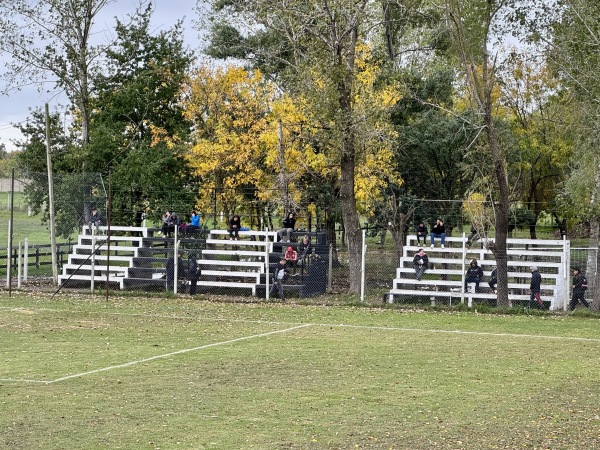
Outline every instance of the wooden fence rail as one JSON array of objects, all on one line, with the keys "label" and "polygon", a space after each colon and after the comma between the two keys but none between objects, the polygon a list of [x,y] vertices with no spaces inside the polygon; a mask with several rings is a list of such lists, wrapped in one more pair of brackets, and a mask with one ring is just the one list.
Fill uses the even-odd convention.
[{"label": "wooden fence rail", "polygon": [[[48,266],[50,274],[52,265],[51,250],[51,244],[34,244],[27,247],[27,264],[29,273],[33,274],[32,268],[38,270],[43,269]],[[66,242],[64,243],[57,243],[57,261],[60,268],[68,260],[68,256],[72,251],[73,246],[77,242]],[[8,247],[0,247],[0,260],[5,262],[0,267],[0,273],[6,274],[8,263]],[[19,246],[17,245],[11,248],[12,265],[13,275],[17,269],[19,254]],[[21,249],[21,257],[24,258],[25,254],[25,248],[22,244]]]}]

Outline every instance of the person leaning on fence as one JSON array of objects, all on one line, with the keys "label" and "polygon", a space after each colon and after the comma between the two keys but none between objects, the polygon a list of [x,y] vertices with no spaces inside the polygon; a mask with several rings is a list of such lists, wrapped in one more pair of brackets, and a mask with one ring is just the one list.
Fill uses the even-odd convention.
[{"label": "person leaning on fence", "polygon": [[426,225],[425,225],[423,221],[421,221],[415,228],[417,239],[418,244],[420,245],[421,243],[421,238],[423,241],[423,245],[426,245],[426,240],[428,233],[428,229]]},{"label": "person leaning on fence", "polygon": [[541,292],[541,275],[537,267],[538,266],[531,266],[530,270],[532,274],[530,285],[530,298],[528,304],[528,308],[532,307],[535,300],[541,309],[544,309],[543,300],[542,302],[540,294]]},{"label": "person leaning on fence", "polygon": [[97,209],[93,208],[91,212],[91,214],[88,221],[88,228],[90,233],[92,232],[92,228],[95,227],[95,231],[97,235],[99,232],[99,226],[103,224],[104,222]]},{"label": "person leaning on fence", "polygon": [[296,219],[294,213],[290,212],[287,216],[282,223],[283,227],[277,232],[278,234],[279,241],[287,242],[291,241],[292,234],[295,228]]},{"label": "person leaning on fence", "polygon": [[469,283],[475,283],[475,292],[479,292],[479,286],[480,282],[483,277],[483,270],[478,264],[477,260],[473,259],[470,263],[470,265],[466,272],[465,281],[465,293]]},{"label": "person leaning on fence", "polygon": [[[175,281],[175,259],[173,255],[172,255],[167,258],[166,265],[166,290],[172,292],[174,291]],[[178,283],[181,283],[186,274],[182,259],[180,254],[178,254],[177,261],[177,275]]]},{"label": "person leaning on fence", "polygon": [[187,276],[189,283],[189,294],[192,296],[196,294],[196,288],[200,273],[199,272],[199,267],[197,261],[197,256],[195,252],[191,252],[188,257],[188,276]]},{"label": "person leaning on fence", "polygon": [[288,276],[287,265],[286,259],[282,258],[277,266],[273,269],[273,281],[271,286],[269,295],[272,296],[277,289],[280,299],[285,302],[284,292],[284,288],[283,286]]},{"label": "person leaning on fence", "polygon": [[229,225],[228,230],[230,238],[230,240],[238,240],[239,238],[239,233],[241,226],[241,220],[239,215],[235,214],[229,221]]},{"label": "person leaning on fence", "polygon": [[435,242],[435,238],[439,238],[441,241],[441,248],[444,248],[445,244],[445,226],[441,218],[438,218],[431,231],[430,238],[431,247],[433,250]]},{"label": "person leaning on fence", "polygon": [[420,248],[418,252],[415,255],[413,259],[413,265],[415,272],[417,280],[420,280],[422,276],[428,268],[428,257],[425,253],[423,248]]},{"label": "person leaning on fence", "polygon": [[588,284],[587,278],[581,272],[580,267],[576,267],[573,269],[572,290],[572,296],[571,301],[569,305],[569,310],[573,311],[576,307],[580,301],[584,306],[588,308],[590,307],[589,303],[585,300],[584,295],[585,291],[587,290]]}]

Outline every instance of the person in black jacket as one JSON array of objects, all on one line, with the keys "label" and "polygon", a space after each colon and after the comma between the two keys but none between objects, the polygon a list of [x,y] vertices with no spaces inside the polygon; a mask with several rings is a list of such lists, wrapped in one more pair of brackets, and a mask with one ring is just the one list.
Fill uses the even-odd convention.
[{"label": "person in black jacket", "polygon": [[444,248],[445,242],[445,226],[441,218],[438,218],[436,222],[432,228],[430,236],[431,248],[434,248],[435,238],[440,238],[441,242],[441,248]]},{"label": "person in black jacket", "polygon": [[585,290],[587,290],[588,285],[587,278],[581,272],[580,267],[576,267],[573,269],[572,290],[572,298],[569,307],[570,310],[573,311],[577,305],[580,300],[585,307],[589,308],[590,307],[589,303],[585,300],[584,296]]},{"label": "person in black jacket", "polygon": [[91,212],[90,219],[89,217],[88,224],[89,231],[91,234],[92,230],[92,227],[95,227],[95,233],[99,235],[99,226],[103,224],[104,222],[103,218],[101,217],[96,208],[93,208]]},{"label": "person in black jacket", "polygon": [[531,308],[536,300],[541,309],[544,309],[544,306],[540,296],[541,288],[541,275],[537,267],[538,266],[531,266],[530,268],[532,275],[530,285],[530,299],[528,303],[528,308]]},{"label": "person in black jacket", "polygon": [[465,283],[465,293],[467,290],[468,283],[475,283],[475,292],[479,292],[479,285],[481,280],[483,276],[483,270],[478,264],[477,260],[473,259],[470,263],[470,265],[466,272]]},{"label": "person in black jacket", "polygon": [[197,257],[196,253],[191,252],[188,257],[188,280],[190,285],[189,288],[189,294],[193,296],[196,294],[196,288],[200,273],[199,272],[199,267],[197,261]]},{"label": "person in black jacket", "polygon": [[415,271],[416,279],[420,280],[422,276],[428,268],[428,257],[425,253],[423,248],[420,248],[418,252],[415,255],[413,259],[413,266]]},{"label": "person in black jacket", "polygon": [[235,214],[229,221],[229,226],[228,230],[230,238],[230,240],[238,240],[239,238],[239,233],[241,226],[241,220],[239,215]]},{"label": "person in black jacket", "polygon": [[162,223],[161,231],[164,237],[170,238],[175,229],[181,222],[179,217],[177,213],[171,212],[167,210],[163,217],[163,225]]},{"label": "person in black jacket", "polygon": [[[175,276],[176,272],[175,267],[175,259],[173,255],[172,255],[167,258],[166,265],[166,290],[172,292],[174,291],[175,282],[176,282]],[[180,282],[185,276],[185,270],[182,259],[180,254],[178,254],[177,259],[177,282]]]},{"label": "person in black jacket", "polygon": [[428,229],[426,225],[425,225],[423,221],[421,221],[416,227],[415,229],[417,238],[417,241],[420,246],[421,242],[421,238],[423,241],[423,245],[426,245],[426,240],[428,233]]},{"label": "person in black jacket", "polygon": [[294,213],[290,212],[287,216],[282,223],[283,227],[277,232],[278,234],[279,241],[288,242],[288,244],[291,240],[292,233],[294,230],[296,221]]},{"label": "person in black jacket", "polygon": [[277,290],[282,301],[285,301],[284,292],[284,284],[288,277],[287,262],[286,260],[282,258],[277,266],[276,265],[273,271],[273,278],[271,286],[269,296],[273,295],[276,290]]}]

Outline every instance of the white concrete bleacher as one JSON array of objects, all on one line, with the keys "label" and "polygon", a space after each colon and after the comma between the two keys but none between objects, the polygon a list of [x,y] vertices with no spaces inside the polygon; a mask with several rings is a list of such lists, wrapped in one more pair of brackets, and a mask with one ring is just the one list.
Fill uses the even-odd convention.
[{"label": "white concrete bleacher", "polygon": [[[450,304],[454,302],[467,303],[470,308],[477,301],[495,302],[497,295],[487,286],[491,273],[496,264],[494,254],[479,241],[475,242],[471,248],[467,248],[467,240],[464,235],[460,237],[446,237],[446,246],[442,249],[438,239],[434,248],[419,245],[415,235],[408,235],[392,288],[386,295],[389,303],[417,297],[430,299],[432,306],[442,301]],[[555,240],[507,239],[509,301],[514,306],[518,304],[523,305],[529,303],[529,290],[531,275],[529,268],[534,265],[538,267],[542,276],[541,297],[551,310],[558,309],[566,309],[569,296],[569,241]],[[465,290],[465,274],[471,259],[476,259],[484,272],[484,277],[480,284],[480,292],[470,292],[470,286]],[[420,280],[416,280],[413,264],[413,256],[423,246],[429,258],[429,268]]]},{"label": "white concrete bleacher", "polygon": [[277,242],[277,231],[239,231],[239,240],[230,240],[228,230],[210,230],[206,240],[206,248],[202,252],[202,258],[197,261],[201,271],[201,278],[197,281],[198,286],[221,288],[241,288],[250,289],[253,296],[256,296],[256,289],[259,284],[268,264],[268,255],[273,249],[273,242]]},{"label": "white concrete bleacher", "polygon": [[[143,237],[148,237],[152,235],[151,231],[154,228],[145,227],[123,226],[110,226],[111,238],[115,236],[112,235],[113,232],[118,233],[122,232],[130,234],[139,233]],[[109,230],[109,226],[103,225],[98,227],[99,233],[97,233],[93,230],[90,230],[87,225],[83,227],[81,235],[86,236],[95,235],[99,237],[103,235],[106,235]]]},{"label": "white concrete bleacher", "polygon": [[[121,290],[127,288],[126,280],[130,277],[130,272],[134,270],[134,259],[154,259],[142,258],[140,254],[153,238],[153,228],[110,226],[110,241],[106,233],[109,227],[103,226],[99,227],[100,235],[91,232],[86,225],[82,230],[67,263],[63,265],[62,272],[58,279],[62,284],[68,282],[91,283],[95,280],[99,282],[106,281],[117,284]],[[231,241],[227,230],[211,230],[205,241],[206,248],[198,252],[202,256],[197,261],[202,272],[196,286],[219,288],[249,288],[254,295],[268,264],[268,255],[273,249],[273,244],[277,239],[277,233],[264,231],[240,231],[239,240]],[[156,275],[160,275],[164,268],[158,268],[152,278],[156,281]],[[110,243],[110,255],[107,254]]]},{"label": "white concrete bleacher", "polygon": [[[95,234],[95,230],[90,231],[85,225],[78,237],[78,242],[72,248],[72,252],[68,257],[68,261],[62,267],[62,272],[58,277],[59,284],[71,283],[90,284],[96,281],[114,283],[122,290],[124,280],[128,275],[128,269],[133,266],[133,258],[138,256],[139,251],[143,244],[143,238],[138,236],[111,235],[109,240],[107,234]],[[130,233],[134,232],[145,236],[145,230],[141,227],[111,227],[111,231],[116,231]],[[108,231],[106,225],[99,227],[100,233]],[[110,256],[108,253],[110,244]]]}]

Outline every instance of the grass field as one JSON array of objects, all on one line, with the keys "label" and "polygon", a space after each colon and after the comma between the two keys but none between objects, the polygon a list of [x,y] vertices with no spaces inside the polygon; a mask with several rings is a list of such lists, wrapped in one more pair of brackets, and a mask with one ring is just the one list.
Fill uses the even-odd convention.
[{"label": "grass field", "polygon": [[0,449],[555,449],[600,449],[600,322],[593,318],[566,316],[511,316],[393,310],[361,307],[264,303],[220,303],[204,300],[119,297],[108,299],[66,293],[52,300],[48,294],[17,294],[11,298],[0,297],[0,387],[3,395],[0,411]]}]

